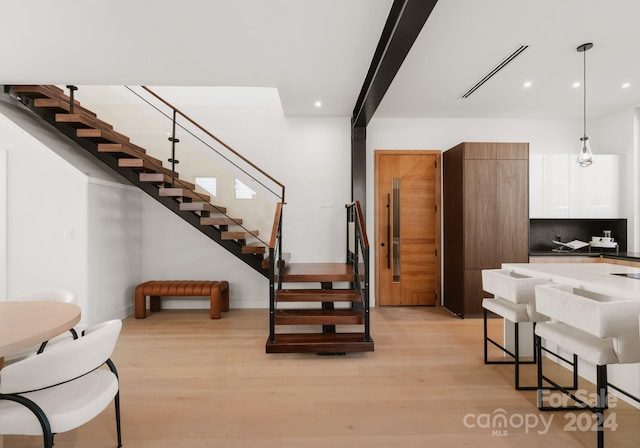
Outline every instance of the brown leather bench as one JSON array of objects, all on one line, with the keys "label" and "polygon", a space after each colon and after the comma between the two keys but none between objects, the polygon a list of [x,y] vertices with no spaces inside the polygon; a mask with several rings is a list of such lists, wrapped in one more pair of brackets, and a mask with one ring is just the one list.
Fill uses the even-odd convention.
[{"label": "brown leather bench", "polygon": [[185,297],[210,296],[210,315],[211,319],[219,319],[221,316],[221,311],[229,311],[229,285],[227,281],[164,281],[149,281],[139,284],[135,290],[135,319],[142,319],[146,317],[146,296],[150,296],[150,311],[156,311],[160,310],[160,296]]}]

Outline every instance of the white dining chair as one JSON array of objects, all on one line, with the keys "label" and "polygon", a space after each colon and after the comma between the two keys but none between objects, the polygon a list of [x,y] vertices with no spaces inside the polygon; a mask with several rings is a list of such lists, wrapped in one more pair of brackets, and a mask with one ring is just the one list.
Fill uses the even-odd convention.
[{"label": "white dining chair", "polygon": [[[52,448],[54,434],[70,431],[97,417],[113,400],[115,404],[117,439],[118,447],[122,447],[121,436],[119,395],[119,382],[115,365],[110,359],[117,342],[122,325],[121,321],[116,319],[87,328],[84,335],[67,343],[57,345],[37,356],[27,358],[0,369],[0,434],[43,436],[44,448]],[[101,368],[105,363],[109,369]]]},{"label": "white dining chair", "polygon": [[[520,364],[536,364],[536,354],[533,337],[533,330],[529,337],[531,341],[533,360],[523,361],[520,350],[520,323],[527,323],[534,324],[547,320],[547,317],[537,312],[535,304],[535,289],[537,285],[549,283],[548,279],[522,276],[503,269],[488,269],[482,271],[482,284],[483,290],[494,295],[494,298],[486,298],[482,300],[483,314],[484,342],[484,364],[514,364],[514,376],[515,390],[537,390],[537,385],[525,386],[520,385]],[[489,312],[499,316],[505,320],[513,323],[513,349],[508,348],[505,343],[501,343],[489,336],[487,318]],[[489,342],[500,349],[505,354],[511,359],[490,360],[488,354],[488,346]]]},{"label": "white dining chair", "polygon": [[[640,330],[638,317],[640,313],[640,300],[629,300],[619,299],[573,288],[567,285],[542,285],[536,287],[536,305],[539,312],[548,316],[551,320],[537,325],[535,331],[536,346],[539,359],[538,368],[538,408],[543,411],[571,410],[592,412],[596,416],[598,448],[604,447],[605,412],[607,408],[609,387],[617,390],[640,403],[640,399],[609,383],[607,379],[607,365],[635,363],[640,362]],[[541,350],[543,341],[553,343],[559,347],[578,355],[579,359],[596,366],[596,404],[589,403],[562,387],[543,373]],[[544,383],[549,384],[571,398],[576,405],[560,406],[544,405]]]}]

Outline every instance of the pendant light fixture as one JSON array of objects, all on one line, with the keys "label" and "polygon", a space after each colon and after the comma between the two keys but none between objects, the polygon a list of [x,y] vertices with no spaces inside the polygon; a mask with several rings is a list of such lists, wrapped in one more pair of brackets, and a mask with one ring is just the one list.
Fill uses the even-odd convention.
[{"label": "pendant light fixture", "polygon": [[578,165],[582,167],[587,167],[591,165],[593,161],[593,156],[589,142],[589,138],[586,133],[586,52],[593,47],[593,43],[586,43],[577,47],[577,51],[583,53],[583,111],[583,137],[579,139],[581,142],[581,148],[577,158]]}]

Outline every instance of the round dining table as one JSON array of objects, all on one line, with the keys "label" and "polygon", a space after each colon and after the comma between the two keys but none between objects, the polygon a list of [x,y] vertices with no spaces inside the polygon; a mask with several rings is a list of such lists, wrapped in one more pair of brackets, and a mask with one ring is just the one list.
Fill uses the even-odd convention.
[{"label": "round dining table", "polygon": [[70,329],[80,321],[81,313],[80,307],[74,304],[55,302],[24,302],[0,301],[0,370],[4,365],[4,357],[13,354],[18,353],[30,347],[38,345]]}]

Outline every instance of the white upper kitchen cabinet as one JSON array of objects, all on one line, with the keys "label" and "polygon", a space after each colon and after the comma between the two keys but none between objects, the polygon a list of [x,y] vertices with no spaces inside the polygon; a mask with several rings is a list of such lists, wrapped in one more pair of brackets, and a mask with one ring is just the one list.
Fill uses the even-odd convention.
[{"label": "white upper kitchen cabinet", "polygon": [[582,168],[575,163],[576,154],[531,154],[530,159],[530,218],[617,218],[621,217],[621,162],[621,155],[594,155],[594,162],[590,167]]}]

